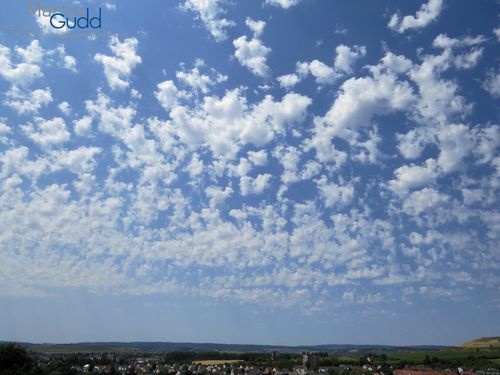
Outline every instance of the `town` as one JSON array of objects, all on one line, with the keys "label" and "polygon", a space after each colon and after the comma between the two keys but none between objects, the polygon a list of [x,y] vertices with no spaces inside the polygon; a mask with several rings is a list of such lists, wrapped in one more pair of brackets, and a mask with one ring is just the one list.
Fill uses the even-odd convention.
[{"label": "town", "polygon": [[72,375],[88,373],[130,375],[134,374],[161,375],[500,375],[500,350],[498,346],[474,347],[457,347],[438,349],[406,348],[351,348],[332,352],[322,351],[297,351],[271,350],[259,352],[246,352],[206,350],[140,351],[129,348],[116,349],[112,351],[101,351],[97,348],[86,352],[77,347],[59,347],[59,352],[29,345],[27,349],[18,344],[0,344],[0,375]]}]

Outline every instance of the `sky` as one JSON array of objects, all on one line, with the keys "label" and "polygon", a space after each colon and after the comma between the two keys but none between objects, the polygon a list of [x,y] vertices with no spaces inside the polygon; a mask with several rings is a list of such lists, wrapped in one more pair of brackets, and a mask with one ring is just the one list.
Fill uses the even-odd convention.
[{"label": "sky", "polygon": [[[439,0],[215,0],[85,1],[75,2],[1,1],[0,11],[0,340],[39,342],[123,341],[161,341],[299,345],[330,344],[457,345],[474,338],[500,335],[500,154],[499,100],[500,96],[500,9],[497,1]],[[87,8],[93,27],[85,28]],[[71,29],[76,14],[81,26]]]}]

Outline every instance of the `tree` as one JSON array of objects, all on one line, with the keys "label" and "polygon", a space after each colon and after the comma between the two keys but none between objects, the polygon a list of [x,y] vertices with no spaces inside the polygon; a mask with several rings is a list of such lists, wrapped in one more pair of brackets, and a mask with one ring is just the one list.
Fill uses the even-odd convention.
[{"label": "tree", "polygon": [[23,375],[35,373],[36,367],[35,363],[32,359],[27,353],[25,349],[13,343],[7,344],[0,344],[0,375]]}]

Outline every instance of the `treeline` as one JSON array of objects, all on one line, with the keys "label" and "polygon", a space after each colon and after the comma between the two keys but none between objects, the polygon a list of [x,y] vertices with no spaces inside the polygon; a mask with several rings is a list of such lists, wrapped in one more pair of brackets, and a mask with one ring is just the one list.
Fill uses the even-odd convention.
[{"label": "treeline", "polygon": [[30,356],[28,354],[25,349],[13,344],[0,344],[0,375],[77,375],[76,371],[71,370],[71,363],[55,363],[43,369],[39,367],[34,359]]},{"label": "treeline", "polygon": [[164,353],[163,356],[164,360],[169,363],[174,362],[188,362],[200,360],[225,360],[223,359],[231,360],[254,361],[260,361],[268,359],[271,357],[271,353],[244,352],[246,353],[211,351],[173,351]]}]

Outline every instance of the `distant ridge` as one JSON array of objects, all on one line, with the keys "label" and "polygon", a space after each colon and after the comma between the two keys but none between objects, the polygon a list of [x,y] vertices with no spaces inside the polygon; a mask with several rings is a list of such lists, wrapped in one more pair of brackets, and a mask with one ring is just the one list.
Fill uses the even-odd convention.
[{"label": "distant ridge", "polygon": [[412,349],[423,350],[451,348],[447,346],[427,345],[405,346],[377,345],[326,344],[322,345],[286,346],[280,345],[227,344],[213,343],[189,343],[167,342],[88,342],[61,344],[55,344],[49,343],[37,344],[22,342],[17,343],[29,350],[49,352],[94,352],[117,351],[146,352],[189,351],[263,352],[267,351],[290,352],[312,351],[345,352],[351,351],[366,352],[372,350],[382,351],[405,350]]}]

